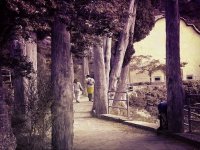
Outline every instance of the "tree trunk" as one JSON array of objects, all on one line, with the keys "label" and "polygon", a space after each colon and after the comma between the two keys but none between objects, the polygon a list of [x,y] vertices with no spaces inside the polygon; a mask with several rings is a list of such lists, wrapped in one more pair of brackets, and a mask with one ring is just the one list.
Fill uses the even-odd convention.
[{"label": "tree trunk", "polygon": [[87,95],[87,89],[86,86],[87,88],[85,80],[86,79],[86,75],[89,75],[89,63],[88,56],[83,56],[82,61],[82,85],[84,89],[83,93],[84,92],[83,94]]},{"label": "tree trunk", "polygon": [[110,69],[111,53],[112,39],[113,38],[105,37],[104,38],[103,46],[104,50],[104,57],[105,67],[106,79],[107,85],[109,88],[109,77]]},{"label": "tree trunk", "polygon": [[152,83],[152,74],[150,72],[149,77],[150,81],[149,79],[150,82],[150,86]]},{"label": "tree trunk", "polygon": [[50,109],[51,109],[49,104],[50,104],[52,99],[51,90],[50,73],[51,75],[50,65],[51,64],[47,62],[50,62],[51,48],[51,39],[50,37],[46,37],[46,38],[40,41],[38,39],[37,44],[37,82],[38,100],[38,108],[40,112],[40,129],[38,132],[39,136],[40,134],[42,138],[41,140],[45,140],[48,134],[47,129],[50,126],[49,121],[50,120],[49,118],[47,122],[47,118],[49,115]]},{"label": "tree trunk", "polygon": [[55,16],[55,18],[52,29],[52,87],[53,97],[54,99],[52,107],[52,143],[53,149],[58,150],[72,150],[73,148],[73,124],[74,120],[73,111],[73,66],[72,55],[70,49],[70,33],[66,30],[66,26],[59,20],[58,16]]},{"label": "tree trunk", "polygon": [[[25,89],[24,79],[25,81],[24,77],[18,76],[20,77],[14,78],[13,82],[14,90],[14,112],[15,116],[20,116],[25,115],[26,111],[26,102],[24,89]],[[13,40],[12,39],[11,48],[11,53],[12,57],[18,58],[23,57],[26,55],[26,49],[25,40],[20,36],[15,36]],[[14,74],[19,70],[17,70],[14,67]]]},{"label": "tree trunk", "polygon": [[[130,28],[129,33],[130,33],[129,38],[127,49],[125,53],[125,58],[124,56],[123,62],[122,69],[119,82],[118,85],[117,91],[119,91],[123,92],[127,91],[127,87],[129,76],[129,66],[132,56],[135,52],[134,48],[133,47],[133,40],[134,34],[135,22],[136,16],[137,2],[134,7],[134,16],[133,21]],[[126,94],[124,93],[117,93],[115,96],[114,100],[123,100],[121,99],[125,100],[126,98]],[[114,101],[113,105],[116,105],[117,103],[117,101]],[[125,105],[123,106],[127,106],[123,103],[121,103]]]},{"label": "tree trunk", "polygon": [[[129,68],[129,64],[127,64],[127,65],[123,67],[121,72],[120,79],[118,83],[118,86],[117,91],[122,92],[126,92],[127,90],[128,78]],[[116,93],[115,96],[113,103],[113,105],[115,105],[119,102],[114,100],[126,100],[126,93]],[[122,101],[119,103],[123,105],[124,108],[126,105],[126,104]]]},{"label": "tree trunk", "polygon": [[[12,122],[13,132],[16,138],[17,148],[18,149],[22,149],[28,145],[28,139],[27,137],[30,133],[30,120],[28,117],[27,113],[28,107],[27,98],[25,90],[26,86],[25,77],[20,76],[16,76],[13,81],[14,91],[14,109],[12,118]],[[26,48],[25,41],[23,37],[18,35],[18,36],[15,35],[12,40],[10,46],[11,44],[11,55],[17,59],[26,56]],[[17,68],[14,68],[14,75],[19,74],[16,72],[18,72]]]},{"label": "tree trunk", "polygon": [[104,52],[103,47],[99,45],[95,45],[94,48],[94,60],[98,60],[99,61],[94,61],[94,70],[95,88],[95,93],[94,97],[95,105],[95,111],[97,116],[99,116],[101,114],[106,114],[107,112],[107,100],[106,83],[105,65],[104,60]]},{"label": "tree trunk", "polygon": [[182,85],[180,66],[180,49],[179,45],[180,25],[180,20],[179,11],[178,0],[169,0],[167,1],[166,2],[166,64],[167,72],[166,76],[167,80],[167,93],[168,113],[168,128],[170,132],[183,132],[183,105],[184,95]]},{"label": "tree trunk", "polygon": [[3,83],[2,72],[1,67],[2,69],[1,63],[0,66],[0,87],[2,88],[3,87]]},{"label": "tree trunk", "polygon": [[34,121],[33,119],[35,115],[35,111],[37,110],[38,97],[37,88],[37,38],[35,33],[31,33],[31,35],[29,39],[25,42],[26,48],[26,53],[27,61],[32,63],[33,70],[31,71],[34,71],[29,74],[30,78],[31,77],[30,79],[24,78],[24,92],[26,103],[28,107],[26,109],[27,123],[29,131],[30,129],[30,133],[31,135],[33,131],[31,131],[31,130],[34,125]]},{"label": "tree trunk", "polygon": [[[110,69],[111,61],[111,50],[112,42],[112,38],[110,38],[106,36],[105,38],[104,36],[103,43],[104,58],[105,68],[106,83],[105,88],[106,86],[105,90],[108,97],[109,80]],[[107,96],[106,102],[107,104],[108,98]]]},{"label": "tree trunk", "polygon": [[128,13],[134,15],[129,15],[126,22],[123,30],[120,35],[120,39],[119,39],[117,48],[116,53],[114,60],[114,63],[111,70],[109,84],[109,90],[114,91],[116,91],[117,87],[117,82],[120,76],[122,66],[126,50],[128,45],[130,32],[131,25],[132,25],[135,19],[133,18],[137,17],[135,15],[136,9],[135,5],[136,7],[137,0],[131,0],[130,3]]},{"label": "tree trunk", "polygon": [[[14,79],[13,83],[14,87],[14,111],[13,120],[12,118],[13,123],[14,133],[17,139],[17,144],[18,148],[21,148],[27,145],[29,140],[27,140],[21,139],[24,138],[28,139],[27,138],[27,134],[29,134],[30,135],[32,131],[31,130],[32,123],[31,122],[31,112],[30,108],[33,108],[33,102],[34,104],[37,100],[37,79],[36,81],[37,75],[36,73],[37,69],[37,49],[36,38],[36,34],[32,33],[31,38],[27,41],[24,40],[22,36],[14,36],[14,39],[12,40],[11,47],[11,53],[12,57],[14,57],[18,59],[21,57],[27,57],[27,61],[32,63],[35,73],[31,73],[31,80],[29,80],[25,77],[19,76],[15,78]],[[14,69],[14,73],[18,72],[18,70]]]}]

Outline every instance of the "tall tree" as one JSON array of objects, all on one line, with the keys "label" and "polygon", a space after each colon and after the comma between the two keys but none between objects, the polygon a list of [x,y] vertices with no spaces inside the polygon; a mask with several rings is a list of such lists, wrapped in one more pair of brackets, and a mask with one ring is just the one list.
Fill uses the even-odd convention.
[{"label": "tall tree", "polygon": [[[52,29],[52,84],[53,88],[52,89],[54,101],[53,100],[52,111],[52,141],[53,149],[60,150],[71,150],[73,147],[73,111],[73,75],[73,66],[72,55],[70,49],[70,35],[69,31],[66,30],[66,25],[60,21],[59,13],[55,15],[53,26]],[[61,10],[62,14],[64,10]]]},{"label": "tall tree", "polygon": [[95,93],[94,98],[95,104],[95,112],[98,117],[101,114],[106,114],[107,112],[107,94],[106,77],[105,67],[104,56],[103,42],[102,38],[98,38],[100,39],[100,43],[94,46],[94,59],[98,61],[94,61],[94,70],[95,88]]},{"label": "tall tree", "polygon": [[179,5],[179,1],[177,0],[167,0],[166,3],[166,76],[167,80],[166,85],[167,83],[167,97],[168,109],[167,113],[168,121],[168,127],[169,131],[174,132],[183,132],[183,108],[184,94],[183,92],[182,83],[180,65],[180,45],[179,47],[180,39],[180,26]]},{"label": "tall tree", "polygon": [[[118,84],[117,91],[127,91],[128,78],[129,70],[129,65],[131,61],[132,56],[135,52],[135,49],[133,47],[134,36],[135,22],[136,17],[134,17],[134,20],[132,24],[129,33],[130,31],[129,41],[125,55],[123,62],[122,69],[120,77]],[[125,94],[127,93],[116,93],[114,100],[125,100],[127,95]],[[134,14],[132,14],[136,16],[137,4],[134,9]],[[113,104],[114,105],[116,105],[118,101],[114,101]],[[124,104],[126,103],[121,103]]]},{"label": "tall tree", "polygon": [[109,90],[112,91],[116,91],[117,87],[117,82],[120,75],[123,62],[123,61],[128,44],[130,31],[131,26],[133,23],[136,16],[134,15],[135,5],[137,4],[137,0],[131,0],[129,4],[128,14],[126,20],[125,19],[125,24],[123,30],[121,31],[118,43],[116,53],[114,60],[114,64],[111,69],[109,81]]},{"label": "tall tree", "polygon": [[86,96],[87,91],[86,90],[86,85],[85,81],[86,75],[89,75],[89,60],[88,56],[83,56],[82,59],[82,85],[84,90],[85,88],[85,91],[83,91]]},{"label": "tall tree", "polygon": [[106,36],[105,35],[103,43],[104,55],[105,69],[106,77],[106,81],[108,85],[107,86],[107,90],[109,87],[109,78],[110,68],[111,54],[112,39],[113,38]]}]

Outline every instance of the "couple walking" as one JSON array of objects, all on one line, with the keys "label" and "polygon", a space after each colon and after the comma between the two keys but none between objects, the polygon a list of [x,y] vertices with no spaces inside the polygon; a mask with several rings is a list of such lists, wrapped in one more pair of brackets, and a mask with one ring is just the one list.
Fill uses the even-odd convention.
[{"label": "couple walking", "polygon": [[[87,90],[89,101],[92,101],[94,90],[94,86],[95,82],[93,78],[89,75],[88,76],[87,74],[86,79]],[[75,99],[77,103],[80,103],[80,100],[79,102],[81,93],[83,91],[83,87],[82,87],[80,82],[78,82],[77,78],[76,80],[75,78],[73,87],[74,89],[74,93]]]}]

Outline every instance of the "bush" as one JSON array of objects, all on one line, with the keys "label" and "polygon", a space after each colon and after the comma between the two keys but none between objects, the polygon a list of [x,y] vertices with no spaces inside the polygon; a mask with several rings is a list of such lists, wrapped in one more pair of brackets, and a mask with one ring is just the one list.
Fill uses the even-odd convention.
[{"label": "bush", "polygon": [[[166,86],[164,85],[147,85],[142,87],[138,86],[136,90],[130,94],[129,98],[130,102],[129,102],[131,107],[136,107],[138,108],[147,110],[152,116],[157,116],[158,113],[157,106],[162,100],[166,100],[167,96]],[[183,83],[183,87],[186,94],[200,94],[200,81],[184,81]],[[200,101],[198,98],[196,98],[191,100],[192,103],[199,103]]]},{"label": "bush", "polygon": [[29,149],[36,150],[49,149],[50,145],[51,145],[50,140],[51,142],[50,137],[49,135],[51,127],[51,106],[52,102],[51,89],[51,82],[47,79],[49,78],[42,78],[38,83],[35,79],[31,79],[28,83],[25,90],[25,94],[27,98],[26,109],[26,113],[24,114],[19,115],[13,114],[12,121],[13,126],[15,130],[15,134],[17,138],[17,148],[22,150]]}]

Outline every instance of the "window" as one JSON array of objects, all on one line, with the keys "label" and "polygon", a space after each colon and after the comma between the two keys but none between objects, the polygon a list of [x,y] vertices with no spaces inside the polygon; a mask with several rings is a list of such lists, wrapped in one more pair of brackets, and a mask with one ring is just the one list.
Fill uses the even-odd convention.
[{"label": "window", "polygon": [[156,76],[154,79],[156,83],[157,82],[161,81],[161,77],[160,76]]},{"label": "window", "polygon": [[187,75],[186,78],[188,80],[193,80],[193,75]]}]

